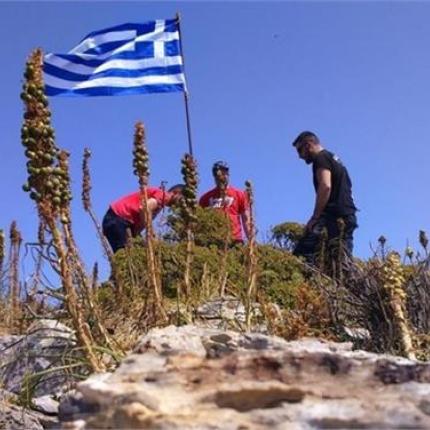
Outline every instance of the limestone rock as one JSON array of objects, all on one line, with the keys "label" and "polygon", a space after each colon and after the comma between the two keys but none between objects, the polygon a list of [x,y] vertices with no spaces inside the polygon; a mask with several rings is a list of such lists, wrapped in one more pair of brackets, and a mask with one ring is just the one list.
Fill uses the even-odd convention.
[{"label": "limestone rock", "polygon": [[75,347],[75,340],[72,330],[57,321],[51,320],[40,320],[30,326],[26,335],[0,341],[1,348],[0,353],[0,379],[5,389],[18,394],[24,386],[29,381],[28,377],[32,378],[30,384],[35,384],[34,393],[35,397],[51,394],[59,393],[71,378],[63,371],[48,372],[39,378],[34,377],[37,373],[63,365],[66,350]]},{"label": "limestone rock", "polygon": [[310,339],[292,342],[259,334],[242,334],[192,326],[169,327],[152,331],[142,338],[134,353],[127,357],[113,374],[94,375],[77,386],[76,391],[59,408],[63,429],[82,430],[96,428],[208,429],[280,429],[359,428],[379,429],[406,428],[430,428],[430,364],[384,355],[352,350],[350,343],[340,344]]},{"label": "limestone rock", "polygon": [[[196,319],[195,324],[201,327],[226,330],[230,329],[243,330],[245,326],[246,316],[246,311],[242,301],[235,297],[231,296],[225,296],[223,297],[215,297],[207,301],[198,307],[196,313]],[[253,303],[251,312],[254,318],[261,316],[260,305],[257,303]],[[260,327],[259,331],[266,331],[267,327]]]},{"label": "limestone rock", "polygon": [[58,422],[56,418],[47,417],[41,414],[18,406],[4,401],[0,399],[0,429],[5,430],[42,430],[54,427]]}]

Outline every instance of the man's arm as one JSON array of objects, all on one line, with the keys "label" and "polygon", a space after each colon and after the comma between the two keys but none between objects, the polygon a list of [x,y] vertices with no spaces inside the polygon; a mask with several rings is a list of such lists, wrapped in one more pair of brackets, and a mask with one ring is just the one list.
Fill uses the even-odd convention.
[{"label": "man's arm", "polygon": [[[159,209],[159,205],[156,199],[152,198],[147,198],[147,203],[149,214],[151,218],[151,221],[157,214]],[[141,207],[140,213],[140,217],[141,225],[143,225],[145,229],[146,228],[145,219],[146,218],[145,213],[145,208]]]},{"label": "man's arm", "polygon": [[316,172],[318,186],[316,194],[316,199],[313,214],[311,218],[306,225],[307,229],[311,229],[315,223],[321,215],[327,204],[329,200],[331,192],[331,174],[330,170],[323,168],[319,168]]}]

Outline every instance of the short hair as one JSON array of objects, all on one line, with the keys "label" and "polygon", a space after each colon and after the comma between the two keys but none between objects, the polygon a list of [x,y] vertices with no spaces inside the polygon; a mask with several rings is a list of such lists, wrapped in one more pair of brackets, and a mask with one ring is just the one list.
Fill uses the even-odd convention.
[{"label": "short hair", "polygon": [[216,162],[215,162],[212,167],[212,172],[213,176],[216,176],[218,170],[229,171],[229,166],[227,162],[220,160]]},{"label": "short hair", "polygon": [[295,140],[294,140],[292,145],[295,147],[306,141],[307,141],[310,139],[314,141],[315,141],[315,143],[319,144],[319,140],[318,136],[314,133],[310,131],[304,131],[300,133]]},{"label": "short hair", "polygon": [[185,185],[183,184],[176,184],[174,185],[168,189],[168,192],[172,192],[176,190],[177,189],[179,189],[182,193],[185,187]]}]

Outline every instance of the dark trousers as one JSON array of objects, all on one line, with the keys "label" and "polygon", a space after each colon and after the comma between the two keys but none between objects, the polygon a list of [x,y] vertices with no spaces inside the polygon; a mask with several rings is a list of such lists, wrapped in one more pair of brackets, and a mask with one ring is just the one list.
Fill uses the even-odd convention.
[{"label": "dark trousers", "polygon": [[[322,241],[323,230],[327,229],[327,237],[329,246],[334,243],[334,239],[339,239],[342,233],[342,241],[344,249],[347,255],[352,256],[353,248],[353,232],[358,226],[355,214],[340,217],[332,216],[334,215],[323,214],[318,220],[310,231],[306,231],[304,235],[299,241],[294,249],[293,254],[297,256],[303,256],[309,264],[315,264],[315,258]],[[338,221],[339,217],[344,223],[343,232],[340,230]]]},{"label": "dark trousers", "polygon": [[111,208],[109,208],[104,217],[102,223],[103,233],[107,239],[114,253],[118,250],[125,247],[127,240],[127,229],[131,229],[129,230],[132,231],[132,224],[115,214]]}]

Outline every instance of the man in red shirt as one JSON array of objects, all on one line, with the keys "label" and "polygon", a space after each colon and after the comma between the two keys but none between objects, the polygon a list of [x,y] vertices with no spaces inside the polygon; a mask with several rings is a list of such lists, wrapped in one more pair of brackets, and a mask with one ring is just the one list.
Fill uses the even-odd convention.
[{"label": "man in red shirt", "polygon": [[[103,226],[103,232],[112,248],[114,253],[118,250],[125,247],[127,240],[127,229],[129,229],[133,237],[138,236],[145,227],[145,213],[142,204],[142,194],[139,192],[134,192],[115,201],[111,204],[103,219],[102,228]],[[182,195],[183,185],[179,184],[170,188],[167,192],[159,188],[151,187],[147,187],[147,204],[152,220],[156,217],[163,207],[167,206],[171,206],[176,203]]]},{"label": "man in red shirt", "polygon": [[231,226],[231,235],[234,243],[243,243],[242,227],[248,240],[249,238],[249,231],[248,227],[249,213],[249,205],[246,193],[229,185],[229,166],[223,161],[217,161],[212,168],[212,172],[215,181],[216,187],[202,195],[199,202],[200,206],[204,208],[213,208],[224,211],[229,218]]}]

